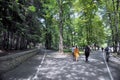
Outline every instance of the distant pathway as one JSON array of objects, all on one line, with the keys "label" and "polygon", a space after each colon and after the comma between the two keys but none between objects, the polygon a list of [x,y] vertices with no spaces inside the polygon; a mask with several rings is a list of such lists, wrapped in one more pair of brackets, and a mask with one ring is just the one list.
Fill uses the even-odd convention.
[{"label": "distant pathway", "polygon": [[[4,75],[4,80],[120,80],[119,74],[120,76],[120,70],[118,69],[118,65],[111,61],[108,64],[104,61],[103,53],[101,51],[93,52],[91,54],[89,60],[89,61],[87,64],[84,60],[84,55],[80,55],[79,60],[78,62],[73,61],[72,56],[60,55],[58,55],[58,52],[50,51],[48,50],[43,52],[46,54],[41,55],[39,54],[33,57],[22,64],[13,70],[8,72]],[[105,65],[107,64],[107,66]]]}]

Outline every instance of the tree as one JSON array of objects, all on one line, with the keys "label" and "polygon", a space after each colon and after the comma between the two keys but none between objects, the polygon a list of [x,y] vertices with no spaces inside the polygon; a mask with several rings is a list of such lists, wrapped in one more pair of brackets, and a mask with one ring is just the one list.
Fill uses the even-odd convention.
[{"label": "tree", "polygon": [[[110,23],[108,25],[110,26],[112,38],[112,43],[111,41],[113,48],[114,46],[114,52],[118,52],[118,50],[117,49],[120,42],[119,41],[119,37],[120,39],[119,34],[119,27],[120,29],[119,24],[119,9],[118,4],[119,6],[119,0],[109,0],[109,3],[107,0],[106,5],[106,16],[107,14],[106,18],[108,21],[106,22]],[[111,6],[112,6],[112,7],[111,8]]]},{"label": "tree", "polygon": [[57,0],[59,9],[59,52],[62,53],[63,53],[63,1],[61,0]]}]

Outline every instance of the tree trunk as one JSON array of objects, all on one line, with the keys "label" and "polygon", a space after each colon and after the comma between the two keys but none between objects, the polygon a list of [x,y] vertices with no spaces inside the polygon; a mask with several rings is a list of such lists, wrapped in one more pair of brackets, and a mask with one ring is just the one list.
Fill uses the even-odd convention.
[{"label": "tree trunk", "polygon": [[20,49],[23,50],[25,47],[25,38],[23,37],[21,37],[20,45]]},{"label": "tree trunk", "polygon": [[118,34],[118,29],[119,23],[118,19],[119,21],[118,17],[117,8],[117,4],[115,7],[115,2],[116,1],[112,0],[113,4],[114,17],[114,22],[115,26],[114,24],[115,28],[115,35],[114,46],[115,44],[114,49],[115,47],[114,52],[117,52],[118,44],[118,40],[119,42],[118,37],[119,37]]},{"label": "tree trunk", "polygon": [[60,27],[59,34],[60,39],[59,42],[59,52],[62,53],[63,53],[63,40],[62,31]]},{"label": "tree trunk", "polygon": [[7,31],[4,31],[3,35],[4,37],[3,42],[2,40],[3,45],[3,49],[7,50]]},{"label": "tree trunk", "polygon": [[52,37],[51,33],[48,33],[46,30],[46,34],[45,37],[46,35],[45,41],[46,39],[45,44],[46,49],[51,49],[51,45]]},{"label": "tree trunk", "polygon": [[0,45],[1,49],[4,49],[3,45],[4,37],[4,31],[1,31],[1,44]]},{"label": "tree trunk", "polygon": [[59,52],[62,53],[63,53],[63,13],[62,4],[62,0],[58,0],[59,12]]},{"label": "tree trunk", "polygon": [[119,46],[120,42],[119,44],[120,40],[118,39],[120,39],[119,32],[119,11],[118,13],[119,9],[119,7],[120,3],[119,5],[120,1],[119,0],[115,1],[117,2],[116,7],[116,12],[117,16],[116,14],[117,22],[116,20],[117,32],[117,45],[119,45],[118,47],[119,49],[117,53],[119,56],[120,52],[120,44]]}]

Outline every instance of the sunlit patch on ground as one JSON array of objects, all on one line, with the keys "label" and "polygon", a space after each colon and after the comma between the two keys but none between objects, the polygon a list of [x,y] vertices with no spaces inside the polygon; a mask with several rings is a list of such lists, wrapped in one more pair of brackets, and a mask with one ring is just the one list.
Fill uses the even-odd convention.
[{"label": "sunlit patch on ground", "polygon": [[[80,57],[78,62],[73,61],[72,56],[58,55],[56,55],[55,57],[54,55],[54,59],[52,55],[52,59],[50,56],[46,56],[46,58],[43,64],[39,70],[39,73],[37,74],[38,78],[38,80],[48,79],[49,80],[108,80],[110,79],[108,74],[106,70],[105,72],[105,68],[100,68],[97,66],[101,66],[105,67],[104,62],[94,59],[90,58],[89,61],[89,63],[86,63],[84,60],[84,58],[81,54],[81,57]],[[107,78],[106,76],[107,73]]]},{"label": "sunlit patch on ground", "polygon": [[[110,80],[110,77],[108,73],[107,68],[103,59],[102,54],[97,53],[93,54],[91,54],[89,58],[89,62],[85,62],[85,56],[81,54],[78,60],[80,61],[73,61],[73,59],[72,55],[65,55],[57,54],[57,52],[51,53],[46,54],[48,55],[42,55],[44,56],[39,55],[39,54],[35,56],[31,59],[24,63],[20,66],[12,71],[11,71],[4,76],[6,76],[5,80]],[[111,69],[111,71],[115,72],[115,69]],[[117,77],[119,75],[113,74]],[[111,66],[114,66],[112,65],[108,64]],[[42,57],[46,56],[45,57],[45,58]]]}]

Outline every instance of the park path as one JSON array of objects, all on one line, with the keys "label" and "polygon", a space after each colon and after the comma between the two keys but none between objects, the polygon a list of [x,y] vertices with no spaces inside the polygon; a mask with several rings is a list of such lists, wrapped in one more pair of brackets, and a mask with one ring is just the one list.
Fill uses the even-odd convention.
[{"label": "park path", "polygon": [[72,56],[70,55],[62,55],[55,51],[47,50],[45,50],[42,55],[40,54],[36,54],[38,55],[34,56],[26,61],[16,68],[10,71],[5,74],[4,75],[4,80],[120,80],[120,75],[119,77],[120,71],[120,69],[118,67],[119,64],[117,64],[112,61],[110,61],[106,67],[106,63],[104,59],[103,54],[101,51],[95,51],[91,52],[91,54],[89,58],[89,62],[87,63],[85,62],[84,55],[80,55],[79,60],[78,62],[73,61]]}]

